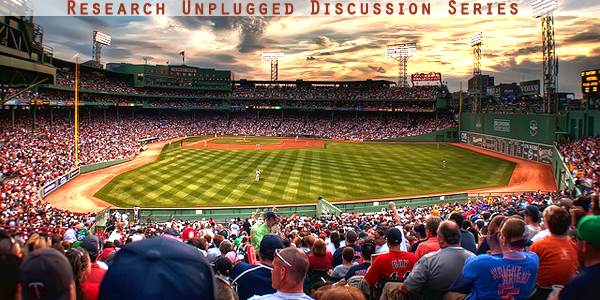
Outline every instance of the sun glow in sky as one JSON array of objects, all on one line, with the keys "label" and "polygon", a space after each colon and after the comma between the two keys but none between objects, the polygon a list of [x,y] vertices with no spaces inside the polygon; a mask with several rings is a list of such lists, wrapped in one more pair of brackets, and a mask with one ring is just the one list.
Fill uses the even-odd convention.
[{"label": "sun glow in sky", "polygon": [[[467,40],[470,34],[481,31],[485,37],[482,52],[482,72],[496,77],[496,84],[541,79],[542,65],[541,25],[539,20],[526,13],[515,16],[480,16],[340,17],[168,17],[164,16],[142,17],[37,17],[34,21],[44,27],[44,43],[54,48],[54,56],[65,60],[80,52],[84,61],[91,58],[92,45],[91,40],[92,30],[98,30],[113,36],[112,45],[102,49],[103,62],[123,62],[139,64],[146,58],[149,64],[181,64],[179,52],[186,51],[186,65],[229,70],[234,71],[236,79],[267,80],[270,76],[269,63],[259,61],[261,52],[285,52],[286,56],[279,66],[279,80],[351,80],[382,79],[395,81],[398,73],[397,62],[384,56],[384,48],[389,44],[409,42],[417,42],[417,54],[409,60],[408,73],[440,71],[452,91],[456,91],[461,81],[464,89],[473,69],[473,54]],[[555,18],[556,53],[559,58],[559,92],[574,92],[580,97],[580,70],[600,68],[600,4],[594,1],[571,1],[559,1],[560,9]],[[529,1],[512,1],[529,8]]]}]

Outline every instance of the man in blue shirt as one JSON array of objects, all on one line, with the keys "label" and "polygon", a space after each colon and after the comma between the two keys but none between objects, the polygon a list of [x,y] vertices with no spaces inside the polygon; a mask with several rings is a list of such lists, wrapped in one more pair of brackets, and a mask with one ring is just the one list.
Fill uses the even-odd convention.
[{"label": "man in blue shirt", "polygon": [[246,300],[255,295],[263,295],[277,292],[272,286],[271,274],[273,267],[273,260],[275,256],[275,251],[284,247],[280,236],[269,234],[264,236],[261,242],[258,254],[261,264],[257,266],[242,262],[235,265],[230,275],[230,279],[233,279],[232,286],[237,290],[240,300]]}]

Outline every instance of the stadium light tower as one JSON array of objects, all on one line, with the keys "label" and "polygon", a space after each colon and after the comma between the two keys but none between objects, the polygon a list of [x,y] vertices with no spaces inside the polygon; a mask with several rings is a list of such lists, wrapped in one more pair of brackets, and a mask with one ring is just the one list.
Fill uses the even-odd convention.
[{"label": "stadium light tower", "polygon": [[541,18],[542,30],[543,56],[543,71],[544,93],[544,113],[553,114],[557,113],[558,107],[558,103],[556,99],[556,79],[558,74],[557,61],[555,50],[554,25],[554,21],[553,12],[558,9],[557,0],[532,0],[533,15],[537,18]]},{"label": "stadium light tower", "polygon": [[97,31],[93,31],[93,44],[92,59],[98,63],[100,66],[101,64],[101,50],[103,46],[110,46],[111,42],[111,36],[105,34]]},{"label": "stadium light tower", "polygon": [[481,68],[481,47],[483,43],[483,36],[482,31],[474,34],[469,37],[469,44],[473,49],[473,75],[475,78],[476,87],[473,102],[473,111],[478,114],[481,110],[481,100],[483,92],[483,86]]},{"label": "stadium light tower", "polygon": [[264,52],[263,52],[261,56],[261,60],[263,61],[267,61],[270,63],[271,69],[271,82],[273,83],[278,81],[278,65],[279,61],[283,60],[285,56],[285,54],[284,53]]},{"label": "stadium light tower", "polygon": [[409,59],[416,54],[416,43],[405,43],[401,44],[387,45],[386,50],[385,58],[395,58],[398,62],[398,75],[397,86],[408,87],[407,73],[408,63]]}]

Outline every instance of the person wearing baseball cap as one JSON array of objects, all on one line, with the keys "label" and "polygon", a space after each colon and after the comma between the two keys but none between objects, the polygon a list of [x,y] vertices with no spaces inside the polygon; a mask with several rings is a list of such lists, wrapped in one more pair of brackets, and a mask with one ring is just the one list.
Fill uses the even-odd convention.
[{"label": "person wearing baseball cap", "polygon": [[600,215],[584,216],[579,222],[577,228],[578,245],[580,265],[581,270],[566,283],[560,294],[556,292],[551,293],[549,299],[575,299],[580,300],[597,299],[600,294],[600,286],[597,279],[600,278]]},{"label": "person wearing baseball cap", "polygon": [[24,300],[76,300],[76,295],[74,278],[70,263],[62,253],[53,248],[43,248],[31,252],[28,257],[24,260],[20,267],[19,276],[21,283],[21,298]]},{"label": "person wearing baseball cap", "polygon": [[197,248],[183,243],[171,237],[165,235],[126,244],[117,253],[105,276],[99,291],[98,300],[108,300],[125,299],[129,300],[190,299],[203,299],[210,300],[215,299],[215,284],[213,271],[211,266]]},{"label": "person wearing baseball cap", "polygon": [[[416,255],[412,253],[403,251],[400,250],[400,244],[402,241],[402,235],[399,229],[394,227],[389,229],[384,233],[389,247],[389,252],[375,255],[373,257],[373,262],[371,266],[367,271],[364,277],[365,281],[371,286],[375,286],[379,282],[381,278],[385,278],[400,279],[404,278],[405,273],[411,271],[414,265],[417,261]],[[391,278],[395,276],[397,278]]]},{"label": "person wearing baseball cap", "polygon": [[271,228],[279,223],[279,218],[273,211],[269,211],[264,214],[264,223],[256,223],[251,229],[251,242],[255,249],[258,249],[261,243],[263,237],[271,232]]},{"label": "person wearing baseball cap", "polygon": [[236,285],[240,300],[245,300],[255,295],[261,295],[270,294],[276,292],[272,285],[271,273],[273,268],[273,261],[275,257],[275,252],[284,248],[282,240],[279,236],[272,234],[268,234],[263,237],[258,253],[260,260],[260,265],[256,266],[243,262],[237,263],[231,272],[230,279],[233,279],[232,285]]}]

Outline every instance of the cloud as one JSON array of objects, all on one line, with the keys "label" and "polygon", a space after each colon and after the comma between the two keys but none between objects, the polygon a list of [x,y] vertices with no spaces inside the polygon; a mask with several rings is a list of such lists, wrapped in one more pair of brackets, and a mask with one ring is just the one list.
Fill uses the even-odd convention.
[{"label": "cloud", "polygon": [[319,36],[314,39],[314,43],[320,47],[321,48],[328,48],[331,44],[332,43],[330,39],[328,37],[324,36]]},{"label": "cloud", "polygon": [[379,73],[385,73],[386,71],[383,67],[379,66],[380,67],[369,65],[368,64],[368,68],[370,68],[370,69],[375,71]]},{"label": "cloud", "polygon": [[176,21],[188,30],[197,30],[203,27],[207,27],[214,31],[216,36],[228,33],[236,33],[240,39],[236,49],[241,53],[250,53],[268,48],[270,46],[276,46],[277,42],[273,40],[264,37],[266,31],[269,25],[277,17],[262,17],[258,16],[256,17],[174,17],[171,19]]}]

